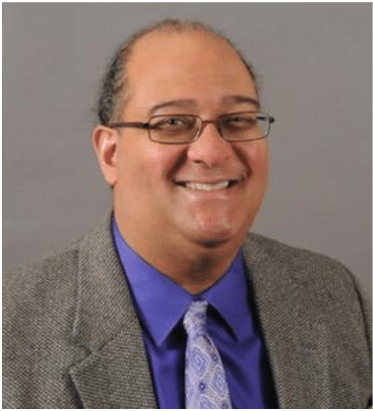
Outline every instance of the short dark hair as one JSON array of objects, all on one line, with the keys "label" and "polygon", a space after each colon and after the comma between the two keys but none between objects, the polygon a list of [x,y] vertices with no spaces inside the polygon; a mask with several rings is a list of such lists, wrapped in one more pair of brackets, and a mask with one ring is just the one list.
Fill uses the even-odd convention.
[{"label": "short dark hair", "polygon": [[114,121],[118,121],[117,115],[124,105],[128,96],[128,80],[126,70],[129,59],[138,40],[150,33],[160,31],[174,33],[182,33],[196,31],[208,33],[218,37],[228,43],[235,51],[245,66],[254,83],[257,92],[259,92],[256,77],[252,65],[248,63],[237,48],[225,35],[203,23],[194,21],[174,19],[167,19],[144,28],[134,34],[123,44],[118,49],[113,56],[103,77],[99,92],[97,112],[99,122],[103,125],[108,125]]}]

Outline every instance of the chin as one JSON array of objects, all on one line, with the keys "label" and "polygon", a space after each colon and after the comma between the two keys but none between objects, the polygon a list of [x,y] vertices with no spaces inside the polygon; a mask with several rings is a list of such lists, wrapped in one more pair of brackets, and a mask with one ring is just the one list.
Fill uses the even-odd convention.
[{"label": "chin", "polygon": [[208,248],[216,248],[230,243],[233,246],[239,246],[243,240],[248,228],[248,221],[235,215],[214,215],[211,213],[208,217],[205,213],[199,215],[192,221],[189,220],[190,226],[185,219],[183,223],[185,234],[194,242]]},{"label": "chin", "polygon": [[214,249],[219,247],[229,242],[229,239],[204,239],[200,241],[200,244],[204,247],[210,249]]},{"label": "chin", "polygon": [[233,241],[238,241],[238,234],[239,236],[238,230],[231,226],[224,226],[223,228],[221,224],[212,230],[206,230],[200,231],[196,233],[196,237],[198,242],[205,247],[211,248],[215,248],[223,245]]}]

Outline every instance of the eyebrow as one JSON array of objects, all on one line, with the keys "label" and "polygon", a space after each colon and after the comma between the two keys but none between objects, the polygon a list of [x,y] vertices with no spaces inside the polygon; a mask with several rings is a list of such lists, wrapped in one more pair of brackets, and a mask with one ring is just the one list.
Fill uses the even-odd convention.
[{"label": "eyebrow", "polygon": [[155,105],[149,110],[148,114],[151,115],[155,113],[158,110],[162,108],[171,107],[179,107],[184,108],[188,107],[195,106],[197,105],[195,101],[191,99],[180,99],[176,100],[172,100],[160,103]]},{"label": "eyebrow", "polygon": [[252,97],[241,95],[233,95],[231,96],[227,96],[223,98],[223,103],[231,105],[236,104],[244,103],[248,103],[254,105],[258,109],[260,109],[260,104],[258,100]]},{"label": "eyebrow", "polygon": [[[147,112],[151,116],[158,110],[162,108],[173,107],[185,108],[189,107],[193,107],[197,106],[196,100],[191,99],[178,99],[174,100],[166,101],[155,105]],[[226,96],[222,99],[223,105],[231,105],[244,103],[248,103],[254,105],[258,109],[260,108],[260,104],[258,100],[252,97],[247,96],[243,95],[231,95],[230,96]]]}]

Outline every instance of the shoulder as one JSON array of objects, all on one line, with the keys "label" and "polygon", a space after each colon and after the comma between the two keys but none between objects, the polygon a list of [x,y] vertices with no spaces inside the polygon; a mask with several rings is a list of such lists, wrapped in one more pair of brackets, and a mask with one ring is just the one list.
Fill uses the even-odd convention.
[{"label": "shoulder", "polygon": [[315,281],[332,280],[338,277],[338,280],[350,285],[356,282],[355,278],[349,270],[339,261],[322,254],[308,250],[288,245],[258,234],[251,233],[246,236],[244,246],[245,254],[250,264],[256,265],[261,264],[272,265],[275,271],[285,270],[288,274],[299,281]]},{"label": "shoulder", "polygon": [[102,238],[106,239],[105,248],[111,237],[110,230],[110,216],[108,213],[96,226],[78,240],[65,247],[61,247],[54,252],[32,261],[20,267],[3,272],[3,307],[7,308],[9,304],[14,309],[19,300],[22,306],[17,308],[26,307],[26,301],[30,304],[45,304],[44,298],[55,299],[61,301],[65,298],[73,297],[77,287],[78,276],[78,272],[83,262],[84,258],[94,246],[102,242]]},{"label": "shoulder", "polygon": [[351,315],[355,313],[361,314],[369,320],[371,316],[370,304],[365,293],[361,288],[354,274],[339,261],[319,253],[287,245],[260,235],[250,233],[245,240],[244,246],[245,262],[254,283],[267,285],[267,289],[278,290],[277,295],[292,299],[302,306],[314,309],[317,305],[319,309],[333,308],[333,310],[349,310]]},{"label": "shoulder", "polygon": [[311,293],[315,296],[319,295],[323,298],[332,297],[336,299],[346,299],[350,301],[363,300],[362,304],[366,305],[367,298],[361,288],[356,278],[350,270],[339,261],[322,254],[308,250],[288,245],[261,235],[251,233],[245,238],[244,248],[246,265],[254,276],[266,276],[265,282],[282,283],[289,285],[296,286],[298,291],[307,293]]},{"label": "shoulder", "polygon": [[356,325],[361,330],[361,324],[369,341],[371,332],[371,307],[368,299],[353,273],[339,261],[324,255],[304,249],[291,246],[257,234],[249,233],[245,240],[244,246],[245,262],[250,274],[254,287],[266,290],[270,296],[266,295],[272,302],[276,301],[277,304],[287,305],[291,308],[315,317],[327,318],[334,323],[337,313]]},{"label": "shoulder", "polygon": [[79,257],[79,248],[75,245],[60,250],[55,253],[35,260],[23,266],[3,273],[3,307],[16,304],[20,300],[24,307],[27,303],[39,304],[43,304],[43,296],[50,298],[54,294],[63,294],[67,295],[75,280]]},{"label": "shoulder", "polygon": [[[33,367],[42,367],[49,363],[48,357],[54,359],[59,358],[61,364],[66,361],[68,365],[71,349],[72,332],[77,305],[76,299],[78,278],[78,247],[70,247],[55,254],[34,261],[20,268],[3,274],[3,379],[8,384],[14,377],[18,381],[27,379],[27,374],[31,378]],[[36,378],[41,372],[36,374],[32,378]],[[52,379],[57,377],[58,371]]]}]

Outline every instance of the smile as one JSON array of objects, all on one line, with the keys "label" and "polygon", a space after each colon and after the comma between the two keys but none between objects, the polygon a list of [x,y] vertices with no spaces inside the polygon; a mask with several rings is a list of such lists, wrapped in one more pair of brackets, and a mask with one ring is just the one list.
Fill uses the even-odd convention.
[{"label": "smile", "polygon": [[206,191],[214,191],[221,190],[229,188],[238,183],[238,180],[225,180],[221,181],[212,183],[204,183],[185,181],[187,182],[177,182],[176,184],[184,187],[191,190]]}]

